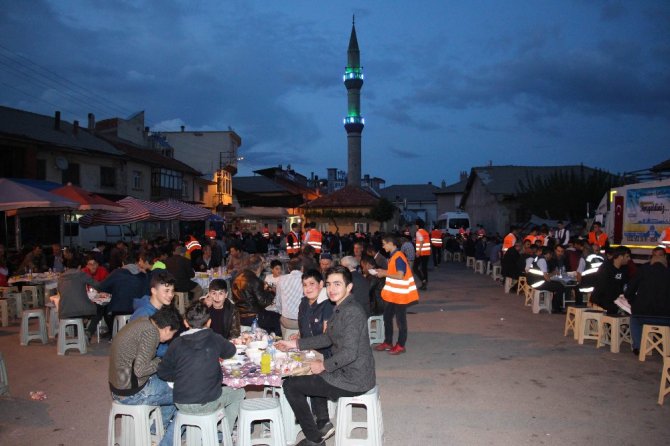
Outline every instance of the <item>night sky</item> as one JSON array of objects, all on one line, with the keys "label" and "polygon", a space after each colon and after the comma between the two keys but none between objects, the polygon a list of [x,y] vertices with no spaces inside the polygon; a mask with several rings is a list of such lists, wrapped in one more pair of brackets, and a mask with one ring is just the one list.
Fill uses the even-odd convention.
[{"label": "night sky", "polygon": [[299,173],[325,176],[327,167],[346,169],[346,133],[341,122],[347,111],[346,92],[342,80],[354,12],[365,80],[362,92],[362,114],[367,121],[362,140],[362,173],[384,178],[388,184],[457,182],[459,171],[489,164],[557,165],[582,163],[616,172],[648,168],[670,157],[670,2],[572,0],[550,1],[289,1],[157,0],[153,1],[37,0],[0,0],[0,104],[50,115],[61,109],[64,120],[85,122],[89,111],[99,120],[144,111],[151,130],[227,130],[230,125],[242,138],[240,176],[258,169],[288,163]]}]

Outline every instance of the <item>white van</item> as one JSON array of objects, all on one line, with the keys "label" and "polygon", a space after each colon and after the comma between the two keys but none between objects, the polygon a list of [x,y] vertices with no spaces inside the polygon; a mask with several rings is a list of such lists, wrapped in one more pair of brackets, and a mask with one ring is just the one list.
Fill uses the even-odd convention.
[{"label": "white van", "polygon": [[[95,248],[97,242],[101,241],[109,243],[114,243],[120,240],[127,242],[138,242],[139,238],[130,225],[99,225],[86,228],[78,226],[78,237],[75,238],[79,246],[87,250]],[[66,235],[65,240],[69,240]]]},{"label": "white van", "polygon": [[468,213],[461,211],[456,211],[454,212],[447,212],[439,215],[436,227],[444,232],[455,236],[459,234],[460,227],[467,231],[470,226],[470,219]]}]

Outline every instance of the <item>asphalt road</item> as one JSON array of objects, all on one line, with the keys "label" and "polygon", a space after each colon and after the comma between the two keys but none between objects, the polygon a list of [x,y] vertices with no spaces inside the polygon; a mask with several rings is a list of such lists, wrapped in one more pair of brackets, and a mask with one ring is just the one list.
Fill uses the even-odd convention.
[{"label": "asphalt road", "polygon": [[[502,287],[489,278],[465,269],[464,264],[450,264],[429,271],[428,291],[422,292],[420,302],[411,308],[408,318],[410,331],[406,354],[394,357],[382,352],[375,353],[385,427],[385,445],[664,445],[670,443],[670,397],[663,408],[656,403],[661,373],[661,358],[657,354],[640,363],[624,343],[620,354],[614,354],[605,348],[596,349],[594,340],[579,346],[571,337],[563,337],[564,316],[543,314],[533,315],[520,296],[503,293]],[[108,343],[92,344],[86,356],[71,351],[66,357],[57,356],[55,342],[19,347],[18,324],[0,330],[0,350],[4,354],[9,376],[11,397],[0,397],[0,445],[102,445],[106,444],[107,418],[111,401],[107,388]],[[45,401],[31,401],[29,391],[42,390],[48,395]]]}]

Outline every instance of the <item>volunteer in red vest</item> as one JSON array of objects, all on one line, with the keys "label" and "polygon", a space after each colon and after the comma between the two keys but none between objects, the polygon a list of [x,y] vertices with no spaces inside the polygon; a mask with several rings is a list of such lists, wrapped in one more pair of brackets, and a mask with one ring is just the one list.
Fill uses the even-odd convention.
[{"label": "volunteer in red vest", "polygon": [[286,249],[287,253],[291,258],[296,256],[300,254],[301,248],[301,240],[299,232],[301,226],[297,223],[293,223],[291,226],[291,232],[288,233],[286,237]]},{"label": "volunteer in red vest", "polygon": [[283,235],[283,229],[282,224],[277,224],[276,236],[277,238],[281,238]]},{"label": "volunteer in red vest", "polygon": [[304,243],[308,244],[313,247],[317,256],[321,254],[322,248],[322,236],[321,232],[316,229],[316,222],[311,222],[310,224],[306,224],[306,231],[305,236]]},{"label": "volunteer in red vest", "polygon": [[665,228],[665,230],[660,234],[659,238],[660,244],[665,247],[665,253],[670,256],[670,226],[669,226]]},{"label": "volunteer in red vest", "polygon": [[424,228],[424,221],[418,218],[415,223],[417,227],[417,230],[415,238],[415,246],[416,256],[414,265],[415,269],[414,273],[416,276],[422,283],[419,289],[422,290],[426,290],[428,278],[428,263],[431,253],[430,236]]},{"label": "volunteer in red vest", "polygon": [[194,236],[188,235],[185,243],[186,251],[185,257],[192,260],[195,260],[197,252],[195,251],[201,251],[202,247],[198,240]]},{"label": "volunteer in red vest", "polygon": [[608,245],[608,238],[607,234],[602,231],[602,227],[601,222],[594,222],[592,227],[592,231],[588,233],[588,243],[592,246],[596,245],[598,251],[605,249]]},{"label": "volunteer in red vest", "polygon": [[430,234],[431,250],[433,258],[434,267],[436,267],[441,263],[443,243],[443,235],[442,231],[435,227],[434,227]]},{"label": "volunteer in red vest", "polygon": [[[406,352],[405,346],[408,335],[406,314],[408,305],[418,300],[419,296],[409,264],[406,257],[399,249],[400,243],[394,236],[385,236],[382,240],[382,245],[384,249],[390,256],[387,270],[377,270],[378,277],[385,278],[385,284],[381,292],[381,296],[384,301],[384,342],[373,348],[377,351],[386,351],[392,355],[398,355]],[[399,330],[397,343],[393,346],[393,320],[394,316]]]},{"label": "volunteer in red vest", "polygon": [[262,229],[262,236],[267,240],[271,239],[270,238],[270,234],[269,229],[267,225],[265,225]]},{"label": "volunteer in red vest", "polygon": [[516,242],[519,233],[519,229],[515,226],[511,226],[510,232],[504,238],[502,248],[503,256],[506,251],[514,246]]}]

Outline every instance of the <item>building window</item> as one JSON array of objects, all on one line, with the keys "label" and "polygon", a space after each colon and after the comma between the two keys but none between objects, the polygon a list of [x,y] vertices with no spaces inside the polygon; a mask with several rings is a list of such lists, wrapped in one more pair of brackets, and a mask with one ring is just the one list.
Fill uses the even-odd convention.
[{"label": "building window", "polygon": [[116,173],[114,168],[110,167],[100,166],[100,183],[101,187],[115,188],[116,184]]},{"label": "building window", "polygon": [[36,162],[36,179],[41,180],[46,180],[46,160],[41,159],[37,159]]},{"label": "building window", "polygon": [[155,198],[181,198],[184,190],[184,183],[182,173],[168,169],[162,168],[153,168],[151,178],[151,195]]},{"label": "building window", "polygon": [[138,190],[142,190],[143,188],[143,183],[142,172],[140,171],[133,171],[132,181],[132,185],[133,189]]},{"label": "building window", "polygon": [[65,184],[71,183],[71,184],[79,186],[80,184],[80,165],[76,163],[69,163],[68,168],[62,171],[62,183]]},{"label": "building window", "polygon": [[189,195],[188,190],[188,185],[186,181],[183,181],[182,192],[182,197],[186,199],[188,199]]}]

